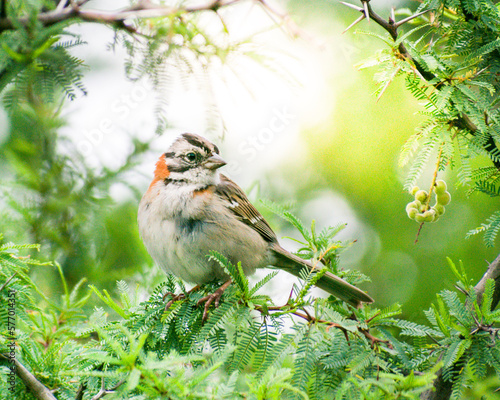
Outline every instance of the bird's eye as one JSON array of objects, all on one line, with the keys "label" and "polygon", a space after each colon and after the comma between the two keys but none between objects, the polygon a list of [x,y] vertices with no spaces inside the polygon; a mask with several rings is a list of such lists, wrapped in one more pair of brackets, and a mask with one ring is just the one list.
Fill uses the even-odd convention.
[{"label": "bird's eye", "polygon": [[188,162],[195,162],[197,159],[197,154],[193,152],[190,152],[186,154],[185,157]]}]

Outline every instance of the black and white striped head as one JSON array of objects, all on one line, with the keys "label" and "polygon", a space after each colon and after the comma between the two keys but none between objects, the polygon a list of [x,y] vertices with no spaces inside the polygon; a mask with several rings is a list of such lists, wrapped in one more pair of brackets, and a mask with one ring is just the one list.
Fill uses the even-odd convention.
[{"label": "black and white striped head", "polygon": [[198,135],[190,133],[185,133],[178,137],[164,155],[163,155],[168,172],[168,181],[182,181],[202,187],[218,183],[218,169],[227,163],[219,156],[219,149],[212,143],[206,139]]}]

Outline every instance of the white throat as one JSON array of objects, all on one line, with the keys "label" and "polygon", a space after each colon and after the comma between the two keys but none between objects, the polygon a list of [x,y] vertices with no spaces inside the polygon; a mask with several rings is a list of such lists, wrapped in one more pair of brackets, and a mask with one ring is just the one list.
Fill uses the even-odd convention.
[{"label": "white throat", "polygon": [[171,172],[168,178],[172,183],[179,182],[183,182],[185,185],[194,188],[191,190],[199,190],[212,185],[218,185],[220,182],[220,178],[218,170],[211,170],[201,167],[196,167],[183,172]]}]

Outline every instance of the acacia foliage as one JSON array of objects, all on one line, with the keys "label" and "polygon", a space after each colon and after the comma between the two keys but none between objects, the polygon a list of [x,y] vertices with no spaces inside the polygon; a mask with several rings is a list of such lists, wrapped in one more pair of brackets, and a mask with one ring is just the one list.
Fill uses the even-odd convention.
[{"label": "acacia foliage", "polygon": [[[442,368],[445,379],[452,383],[452,399],[461,399],[467,394],[488,393],[500,380],[500,346],[497,339],[500,311],[491,311],[495,281],[489,280],[480,302],[463,267],[448,261],[458,280],[457,291],[443,290],[429,310],[425,311],[428,322],[425,326],[400,317],[403,309],[397,304],[381,309],[367,305],[358,310],[334,298],[314,298],[309,292],[323,271],[329,270],[356,284],[368,279],[358,272],[339,268],[339,255],[350,243],[337,242],[334,237],[344,226],[326,229],[319,233],[307,228],[291,213],[274,206],[289,222],[297,225],[304,235],[302,252],[314,253],[313,262],[320,256],[324,263],[323,269],[314,274],[304,274],[285,305],[277,305],[258,291],[276,276],[276,272],[271,272],[255,285],[250,284],[240,265],[233,265],[217,252],[210,255],[231,276],[234,283],[224,293],[219,307],[210,307],[207,321],[203,321],[203,304],[197,304],[201,298],[217,288],[215,283],[190,292],[172,275],[145,299],[141,300],[139,284],[134,290],[124,281],[117,281],[117,297],[93,286],[85,287],[85,279],[69,288],[59,265],[41,264],[20,255],[26,247],[7,243],[0,247],[0,297],[3,305],[9,302],[9,293],[15,292],[15,339],[12,334],[12,321],[5,306],[0,313],[0,354],[10,354],[14,341],[16,360],[31,372],[36,379],[53,392],[56,399],[97,398],[103,395],[118,399],[238,399],[394,399],[398,398],[417,399],[432,386],[438,369]],[[57,298],[48,298],[28,274],[30,268],[57,268],[65,291]],[[26,382],[18,377],[13,388],[9,382],[9,360],[1,359],[0,398],[35,399],[38,395],[26,390]],[[91,312],[85,312],[84,306],[92,294],[99,298],[100,304]]]},{"label": "acacia foliage", "polygon": [[[79,20],[77,16],[46,25],[38,16],[56,10],[56,2],[36,0],[1,2],[0,88],[11,126],[7,151],[12,175],[19,179],[6,190],[13,223],[19,223],[19,232],[29,231],[44,245],[42,257],[57,258],[63,264],[43,265],[25,257],[26,246],[2,242],[0,249],[0,302],[15,305],[15,338],[12,334],[9,307],[1,307],[1,354],[9,353],[14,342],[16,360],[59,399],[122,398],[152,399],[227,398],[271,399],[292,398],[380,399],[393,398],[416,399],[432,385],[438,367],[452,387],[452,398],[493,396],[491,388],[498,384],[500,360],[497,336],[500,313],[490,310],[495,285],[490,280],[480,303],[463,269],[449,263],[459,280],[458,291],[443,290],[426,314],[427,326],[399,318],[402,308],[397,304],[381,310],[368,306],[356,311],[334,298],[316,299],[309,292],[319,275],[305,275],[285,305],[277,305],[257,291],[275,276],[273,272],[252,287],[240,269],[217,254],[211,254],[235,281],[216,310],[211,308],[207,322],[203,321],[203,308],[196,303],[215,287],[209,286],[188,294],[180,281],[170,277],[144,299],[124,281],[117,282],[118,298],[94,287],[85,288],[85,279],[68,284],[66,277],[71,265],[84,268],[101,263],[102,253],[87,243],[98,242],[94,222],[109,200],[109,186],[134,163],[135,157],[147,149],[147,143],[136,142],[127,162],[119,171],[106,171],[98,177],[73,154],[60,154],[58,129],[64,122],[59,113],[64,99],[74,100],[78,94],[85,94],[84,62],[71,55],[72,47],[85,45],[66,28]],[[404,73],[410,90],[427,105],[429,121],[413,136],[402,154],[416,157],[408,179],[408,187],[435,153],[438,172],[447,166],[458,165],[463,184],[471,184],[472,189],[497,195],[498,153],[491,141],[498,140],[497,108],[498,10],[492,2],[451,2],[427,1],[420,6],[432,13],[413,21],[418,27],[397,39],[382,37],[390,47],[375,60],[383,67],[379,75],[384,87],[394,76]],[[195,14],[180,11],[165,18],[137,20],[133,26],[116,23],[116,44],[123,44],[131,54],[125,70],[133,80],[149,75],[159,86],[169,83],[167,67],[182,65],[186,71],[203,71],[210,59],[225,60],[237,46],[213,39],[203,31]],[[364,275],[339,268],[337,255],[345,245],[333,239],[340,227],[317,232],[307,228],[287,210],[267,204],[296,227],[303,237],[300,256],[322,260],[325,267],[355,284],[363,283]],[[61,278],[62,295],[56,299],[30,278],[30,267],[42,273],[55,269]],[[1,360],[0,396],[10,400],[9,359]],[[18,377],[13,388],[15,399],[34,399],[40,394],[26,391],[27,382]],[[484,228],[492,241],[499,226],[496,213]],[[93,294],[101,303],[92,313],[83,308]],[[470,161],[484,155],[493,166],[475,167]],[[399,45],[404,41],[413,60],[401,56]],[[159,103],[158,131],[166,126]],[[12,188],[20,189],[31,201],[25,203]],[[185,295],[176,300],[170,292]],[[13,25],[5,29],[5,17]],[[175,299],[166,311],[165,302]],[[15,304],[9,294],[16,293]]]},{"label": "acacia foliage", "polygon": [[[498,5],[491,1],[460,0],[452,1],[426,0],[421,3],[415,12],[405,9],[398,12],[398,18],[375,19],[387,31],[382,34],[366,32],[384,41],[386,47],[368,60],[360,64],[361,68],[377,66],[378,70],[375,76],[379,84],[377,92],[380,96],[397,76],[404,77],[407,88],[423,106],[421,113],[426,120],[407,140],[400,153],[400,166],[409,168],[404,186],[410,193],[428,164],[434,166],[434,177],[427,182],[430,195],[434,190],[437,176],[449,168],[457,170],[458,185],[467,188],[468,194],[482,193],[492,197],[500,196],[500,152],[498,145],[500,138],[499,90],[500,54],[500,11]],[[466,236],[484,232],[484,241],[487,246],[493,246],[500,228],[500,212],[495,211],[481,226],[470,230]]]}]

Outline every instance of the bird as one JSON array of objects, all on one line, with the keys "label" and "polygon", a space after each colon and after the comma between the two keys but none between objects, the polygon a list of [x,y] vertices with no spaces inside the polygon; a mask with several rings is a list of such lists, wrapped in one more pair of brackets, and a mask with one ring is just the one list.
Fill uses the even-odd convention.
[{"label": "bird", "polygon": [[[214,300],[217,307],[222,292],[232,283],[219,262],[206,256],[212,251],[218,252],[235,265],[240,262],[245,275],[252,275],[257,268],[275,267],[299,277],[302,270],[309,272],[322,269],[289,252],[280,245],[277,236],[262,215],[251,203],[241,188],[218,170],[226,164],[217,146],[202,136],[192,133],[184,133],[178,137],[156,163],[153,179],[138,206],[138,225],[140,234],[147,250],[156,264],[168,274],[172,274],[189,283],[199,285],[215,280],[226,282],[211,296],[206,296],[205,317],[210,303]],[[315,283],[318,287],[357,308],[374,301],[368,294],[328,271]]]}]

